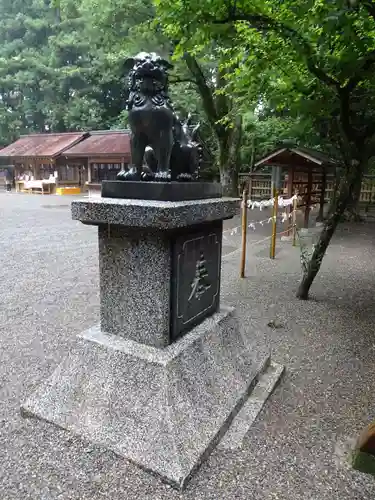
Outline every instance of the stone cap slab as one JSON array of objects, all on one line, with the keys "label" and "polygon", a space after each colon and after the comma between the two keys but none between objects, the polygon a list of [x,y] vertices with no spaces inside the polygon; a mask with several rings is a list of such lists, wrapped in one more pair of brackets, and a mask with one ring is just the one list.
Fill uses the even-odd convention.
[{"label": "stone cap slab", "polygon": [[230,219],[239,212],[240,200],[235,198],[219,198],[177,202],[104,198],[97,198],[92,200],[72,201],[72,218],[86,224],[98,225],[103,224],[111,224],[137,228],[152,228],[165,230],[186,227],[212,221]]}]

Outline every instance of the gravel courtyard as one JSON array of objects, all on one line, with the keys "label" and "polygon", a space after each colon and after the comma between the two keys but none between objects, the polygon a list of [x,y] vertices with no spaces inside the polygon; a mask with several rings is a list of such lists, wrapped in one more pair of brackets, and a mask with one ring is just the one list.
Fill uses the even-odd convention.
[{"label": "gravel courtyard", "polygon": [[[41,421],[21,418],[19,406],[40,382],[50,375],[68,351],[78,333],[98,321],[97,233],[95,229],[70,220],[70,197],[35,196],[0,193],[0,200],[0,381],[0,500],[101,500],[171,500],[182,498],[188,500],[370,500],[375,498],[375,482],[372,478],[352,470],[348,463],[348,453],[356,436],[368,422],[375,419],[375,309],[374,305],[375,273],[374,263],[375,223],[341,226],[329,250],[308,302],[301,302],[293,297],[300,275],[299,250],[286,243],[278,243],[275,261],[268,259],[268,242],[255,244],[270,232],[266,227],[250,233],[246,280],[238,280],[239,252],[239,235],[225,232],[222,286],[222,301],[236,307],[242,327],[255,346],[270,346],[274,360],[286,366],[286,373],[254,425],[247,434],[243,448],[237,451],[216,450],[181,494],[112,453],[83,441],[62,430]],[[273,320],[281,327],[273,330],[266,324]],[[238,221],[228,223],[228,228],[238,226]]]}]

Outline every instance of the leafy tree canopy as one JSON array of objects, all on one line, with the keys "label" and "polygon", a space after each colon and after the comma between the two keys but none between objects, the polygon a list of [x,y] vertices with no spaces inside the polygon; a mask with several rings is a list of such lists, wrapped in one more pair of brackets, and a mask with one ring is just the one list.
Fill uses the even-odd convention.
[{"label": "leafy tree canopy", "polygon": [[182,55],[187,51],[197,52],[220,39],[220,50],[226,55],[222,62],[226,68],[226,86],[220,91],[236,97],[236,106],[246,112],[255,100],[258,106],[272,116],[290,117],[311,124],[311,129],[318,133],[322,142],[328,142],[341,158],[342,166],[340,183],[323,230],[314,249],[297,293],[298,298],[307,299],[310,287],[320,268],[322,260],[339,221],[347,208],[358,199],[362,178],[374,153],[375,120],[374,111],[375,87],[374,73],[375,59],[375,0],[252,0],[195,0],[191,1],[177,0],[166,2],[156,0],[161,23],[165,24],[168,36],[179,41],[175,54]]},{"label": "leafy tree canopy", "polygon": [[233,69],[228,73],[227,92],[236,95],[238,104],[247,111],[250,103],[260,99],[271,109],[295,117],[311,117],[314,125],[322,137],[330,141],[349,161],[354,154],[359,161],[370,154],[374,129],[373,103],[374,97],[375,31],[374,11],[375,5],[372,1],[338,0],[333,1],[311,0],[301,2],[297,0],[238,1],[215,0],[182,2],[178,0],[169,2],[156,1],[161,21],[165,24],[169,37],[180,40],[176,54],[183,54],[185,50],[199,51],[218,38],[228,40],[227,44],[220,47]]}]

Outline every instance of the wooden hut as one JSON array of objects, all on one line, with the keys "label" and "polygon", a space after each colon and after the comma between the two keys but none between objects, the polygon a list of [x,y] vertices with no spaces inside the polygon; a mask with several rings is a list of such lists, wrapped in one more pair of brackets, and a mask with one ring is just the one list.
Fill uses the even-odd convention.
[{"label": "wooden hut", "polygon": [[[302,206],[305,207],[305,216],[304,225],[308,228],[308,222],[311,205],[319,204],[319,212],[318,219],[322,219],[324,207],[327,181],[327,174],[333,173],[335,169],[338,165],[337,161],[331,158],[326,154],[313,149],[298,147],[292,148],[286,147],[284,148],[279,148],[256,162],[253,168],[258,169],[265,167],[282,167],[283,189],[283,194],[290,198],[297,192],[302,198]],[[269,192],[272,193],[272,187]]]},{"label": "wooden hut", "polygon": [[6,159],[8,163],[14,166],[14,178],[17,191],[22,191],[48,193],[54,193],[58,187],[75,187],[79,190],[80,185],[84,184],[84,162],[80,159],[69,158],[69,161],[61,156],[64,151],[84,140],[88,133],[80,132],[72,133],[57,133],[33,134],[22,136],[16,141],[0,151],[0,159]]},{"label": "wooden hut", "polygon": [[90,195],[99,194],[101,189],[101,182],[104,180],[112,180],[116,179],[117,174],[122,168],[126,168],[131,161],[130,144],[130,132],[127,130],[112,130],[108,131],[91,131],[89,137],[66,150],[62,156],[68,161],[79,158],[83,159],[87,165],[87,177],[86,181],[88,189]]}]

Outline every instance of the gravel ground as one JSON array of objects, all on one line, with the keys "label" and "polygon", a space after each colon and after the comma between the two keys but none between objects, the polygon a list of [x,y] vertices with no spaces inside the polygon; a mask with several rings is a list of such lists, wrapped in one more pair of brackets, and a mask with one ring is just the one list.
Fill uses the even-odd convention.
[{"label": "gravel ground", "polygon": [[[0,389],[0,500],[16,499],[51,500],[59,499],[168,500],[182,498],[190,500],[325,500],[374,499],[375,484],[372,478],[351,470],[346,457],[352,441],[367,422],[375,417],[374,336],[375,309],[373,305],[375,224],[341,227],[329,251],[308,302],[299,302],[293,297],[300,275],[298,250],[285,243],[279,243],[276,261],[266,258],[268,243],[253,244],[264,235],[261,229],[249,235],[249,255],[247,261],[247,279],[240,281],[238,277],[239,252],[233,251],[238,245],[238,237],[226,232],[222,293],[223,302],[236,306],[244,329],[255,345],[270,345],[275,361],[286,364],[286,374],[246,437],[243,449],[236,451],[215,451],[193,479],[184,494],[180,494],[112,453],[96,447],[46,423],[20,418],[19,406],[39,382],[49,376],[75,340],[76,334],[98,321],[98,287],[96,230],[71,220],[69,209],[70,198],[31,196],[0,193],[0,253],[2,260],[0,271]],[[283,327],[274,330],[266,326],[271,319]]]}]

